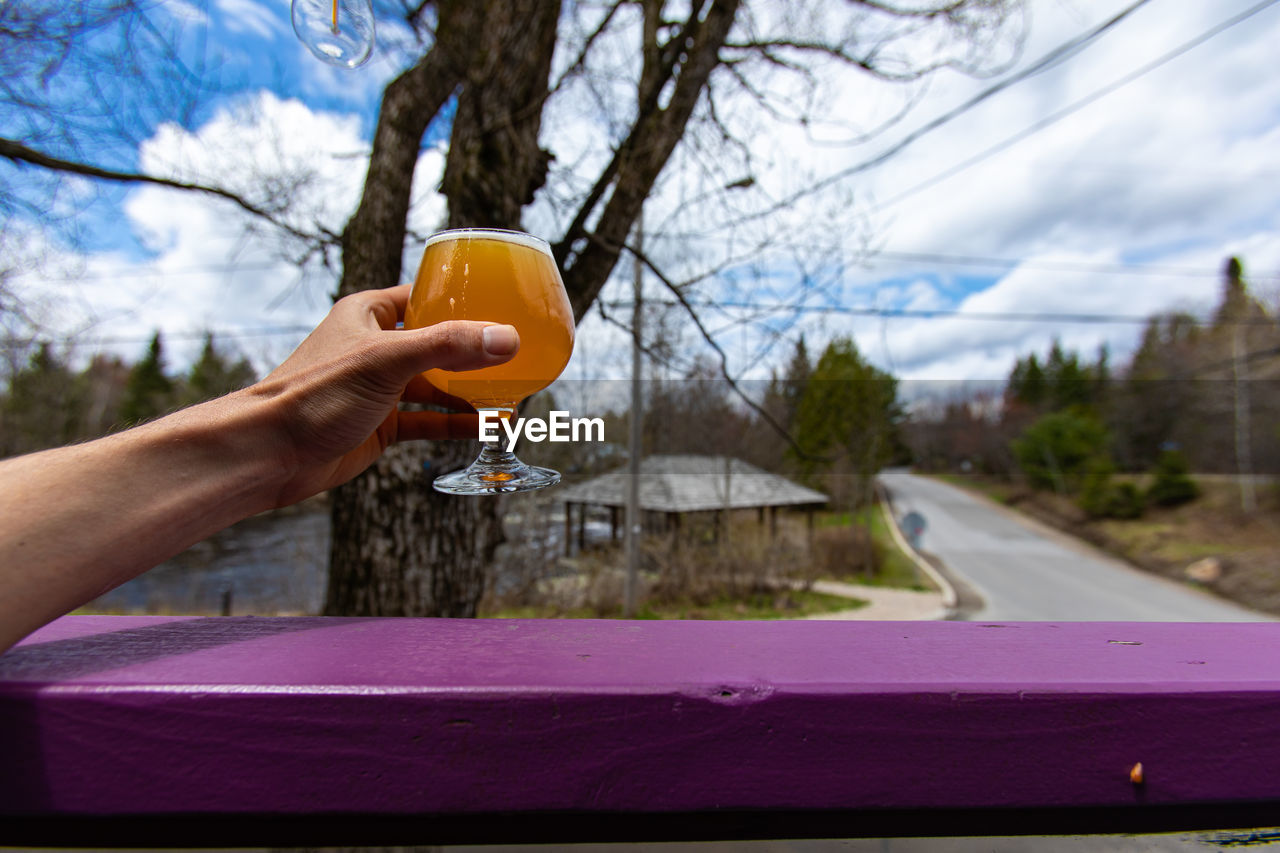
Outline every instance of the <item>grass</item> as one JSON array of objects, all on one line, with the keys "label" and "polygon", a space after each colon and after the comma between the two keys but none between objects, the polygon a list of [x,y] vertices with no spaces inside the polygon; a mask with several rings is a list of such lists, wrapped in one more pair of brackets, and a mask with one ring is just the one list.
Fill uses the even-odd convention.
[{"label": "grass", "polygon": [[1117,546],[1124,555],[1144,555],[1176,563],[1189,563],[1206,557],[1219,556],[1241,550],[1237,544],[1223,541],[1204,541],[1196,539],[1188,539],[1180,527],[1168,521],[1151,521],[1140,519],[1129,521],[1106,520],[1095,523]]},{"label": "grass", "polygon": [[[635,618],[656,620],[671,619],[696,620],[752,620],[791,619],[857,609],[868,605],[866,600],[832,595],[806,590],[779,590],[766,592],[756,592],[744,598],[723,597],[707,602],[682,601],[672,602],[646,602],[638,610]],[[495,618],[601,618],[602,614],[590,607],[582,607],[551,614],[545,608],[526,606],[504,608],[484,616]],[[605,618],[622,618],[621,612],[605,614]]]}]

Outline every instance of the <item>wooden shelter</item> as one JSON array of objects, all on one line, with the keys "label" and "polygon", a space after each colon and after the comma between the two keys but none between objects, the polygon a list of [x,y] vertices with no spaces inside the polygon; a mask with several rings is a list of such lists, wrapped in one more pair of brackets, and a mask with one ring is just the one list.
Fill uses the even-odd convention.
[{"label": "wooden shelter", "polygon": [[[646,530],[679,531],[683,515],[690,513],[717,513],[724,522],[731,511],[755,509],[762,524],[767,511],[771,534],[776,533],[778,507],[805,509],[811,527],[813,511],[829,502],[826,495],[733,457],[688,455],[654,455],[641,460],[639,499],[643,525]],[[611,538],[616,539],[624,513],[629,473],[624,467],[560,490],[558,498],[565,503],[565,549],[568,554],[575,538],[580,551],[584,545],[586,512],[589,506],[609,507]],[[574,537],[575,507],[577,532]]]}]

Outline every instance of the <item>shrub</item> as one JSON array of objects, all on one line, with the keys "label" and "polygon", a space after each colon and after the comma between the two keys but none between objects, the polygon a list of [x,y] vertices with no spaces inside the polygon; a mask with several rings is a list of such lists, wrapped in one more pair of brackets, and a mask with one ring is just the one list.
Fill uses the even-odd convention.
[{"label": "shrub", "polygon": [[1091,518],[1134,519],[1140,517],[1145,509],[1145,499],[1141,490],[1129,482],[1115,483],[1112,478],[1114,469],[1109,459],[1098,457],[1090,462],[1078,504]]},{"label": "shrub", "polygon": [[1147,498],[1151,503],[1161,506],[1175,506],[1189,502],[1198,497],[1200,492],[1198,485],[1189,474],[1189,467],[1184,455],[1178,451],[1167,450],[1162,453],[1153,469],[1154,479],[1147,492]]},{"label": "shrub", "polygon": [[1137,519],[1144,513],[1146,501],[1142,491],[1133,483],[1124,482],[1115,485],[1109,496],[1107,517],[1119,519]]},{"label": "shrub", "polygon": [[1113,488],[1112,477],[1114,467],[1106,457],[1097,457],[1090,463],[1078,501],[1080,508],[1091,517],[1106,517],[1109,504],[1109,497]]},{"label": "shrub", "polygon": [[1025,430],[1013,444],[1014,453],[1019,465],[1032,485],[1037,488],[1071,492],[1079,486],[1093,460],[1104,453],[1109,441],[1106,429],[1095,417],[1083,412],[1068,410],[1045,415]]},{"label": "shrub", "polygon": [[[869,549],[865,527],[852,525],[839,527],[824,528],[815,532],[813,540],[813,554],[812,561],[818,575],[839,578],[852,577],[856,575],[873,576],[884,562],[883,546],[877,542],[872,542]],[[868,550],[873,563],[867,565]]]}]

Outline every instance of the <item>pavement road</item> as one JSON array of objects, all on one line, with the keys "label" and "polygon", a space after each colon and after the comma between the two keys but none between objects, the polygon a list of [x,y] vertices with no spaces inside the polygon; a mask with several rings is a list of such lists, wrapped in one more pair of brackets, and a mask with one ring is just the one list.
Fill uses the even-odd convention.
[{"label": "pavement road", "polygon": [[882,472],[881,481],[890,494],[898,518],[913,510],[924,517],[927,526],[920,540],[920,549],[934,555],[975,590],[984,602],[976,613],[966,614],[967,619],[986,621],[1271,621],[1272,617],[1232,604],[1194,587],[1136,569],[1089,546],[991,502],[941,482],[897,470]]}]

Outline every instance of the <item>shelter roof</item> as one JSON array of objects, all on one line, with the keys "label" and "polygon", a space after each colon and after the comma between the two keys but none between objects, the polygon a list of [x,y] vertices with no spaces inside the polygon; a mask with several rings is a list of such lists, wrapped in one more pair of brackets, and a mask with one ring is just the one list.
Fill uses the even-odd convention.
[{"label": "shelter roof", "polygon": [[[723,456],[671,455],[653,455],[641,461],[639,493],[641,509],[665,512],[680,512],[782,506],[826,504],[827,496],[738,459]],[[625,505],[629,469],[625,467],[562,489],[557,496],[563,502],[621,507]]]}]

